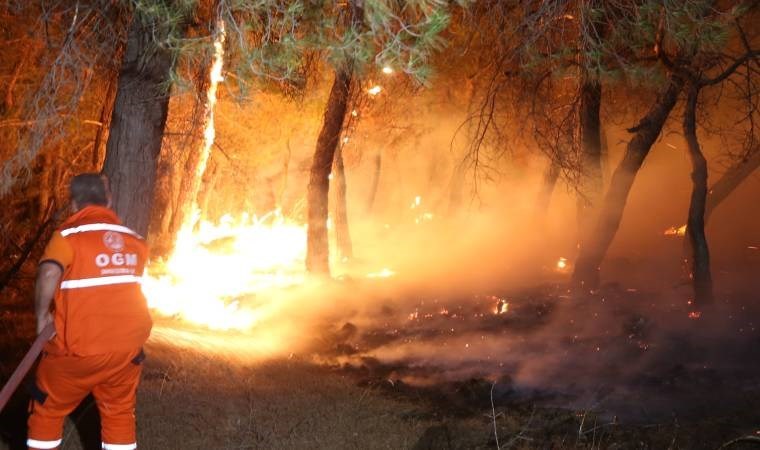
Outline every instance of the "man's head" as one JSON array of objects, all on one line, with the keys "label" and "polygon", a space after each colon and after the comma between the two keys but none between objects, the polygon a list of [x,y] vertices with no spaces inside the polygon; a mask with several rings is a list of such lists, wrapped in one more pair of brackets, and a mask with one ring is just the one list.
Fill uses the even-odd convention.
[{"label": "man's head", "polygon": [[96,205],[110,207],[111,197],[106,176],[95,173],[83,173],[72,178],[69,189],[74,210],[78,210],[90,205]]}]

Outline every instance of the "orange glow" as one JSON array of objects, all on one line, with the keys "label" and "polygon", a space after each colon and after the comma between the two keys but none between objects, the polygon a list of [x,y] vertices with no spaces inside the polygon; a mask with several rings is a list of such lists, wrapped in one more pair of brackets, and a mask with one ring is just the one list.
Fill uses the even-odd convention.
[{"label": "orange glow", "polygon": [[367,91],[370,95],[375,96],[379,94],[382,90],[382,87],[378,85],[375,85],[367,90]]},{"label": "orange glow", "polygon": [[665,230],[663,234],[667,236],[685,236],[687,225],[683,225],[677,228],[675,227],[671,227],[666,230]]},{"label": "orange glow", "polygon": [[392,270],[388,268],[384,268],[378,272],[374,272],[367,274],[368,279],[369,278],[388,278],[394,276],[396,273]]}]

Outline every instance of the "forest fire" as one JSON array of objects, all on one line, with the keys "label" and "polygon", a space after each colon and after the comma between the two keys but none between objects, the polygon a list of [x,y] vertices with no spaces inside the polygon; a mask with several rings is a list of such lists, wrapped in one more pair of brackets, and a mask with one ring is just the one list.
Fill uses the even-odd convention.
[{"label": "forest fire", "polygon": [[271,289],[295,285],[304,282],[303,264],[305,255],[305,227],[288,220],[277,210],[261,217],[250,217],[244,213],[237,221],[228,215],[217,225],[202,221],[197,232],[184,228],[178,237],[175,250],[168,260],[151,265],[142,287],[151,307],[163,315],[177,316],[188,321],[217,329],[250,329],[256,322],[256,312],[240,305],[240,300]]},{"label": "forest fire", "polygon": [[[0,331],[0,377],[7,375],[52,316],[58,338],[88,336],[106,351],[146,349],[145,386],[138,410],[148,448],[283,447],[483,448],[580,446],[625,447],[626,438],[655,447],[697,448],[756,428],[760,397],[759,312],[760,214],[754,207],[760,191],[760,35],[758,2],[658,2],[437,1],[407,2],[98,1],[56,2],[15,0],[1,7],[0,91],[0,251]],[[142,336],[122,349],[100,341],[137,321],[125,307],[140,311]],[[622,430],[633,421],[684,428],[649,439]],[[0,416],[0,441],[22,442],[28,427]],[[395,421],[409,432],[394,443],[365,433],[371,416],[384,436],[402,436],[382,427]],[[200,436],[171,421],[193,416],[210,432]],[[163,440],[167,428],[196,439],[191,445]],[[73,188],[80,173],[95,191],[85,196]],[[321,408],[335,411],[335,421],[316,431],[309,427],[326,419]],[[89,206],[103,209],[107,224],[81,212]],[[691,418],[699,429],[722,428],[713,436],[691,432]],[[18,393],[19,411],[27,415],[28,398]],[[470,442],[456,441],[465,429],[478,437]],[[336,401],[346,391],[355,405]],[[623,434],[619,443],[601,436]]]}]

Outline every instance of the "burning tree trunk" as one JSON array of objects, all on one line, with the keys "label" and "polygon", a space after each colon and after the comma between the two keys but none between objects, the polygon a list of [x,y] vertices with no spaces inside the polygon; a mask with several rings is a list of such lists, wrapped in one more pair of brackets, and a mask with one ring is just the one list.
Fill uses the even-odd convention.
[{"label": "burning tree trunk", "polygon": [[172,52],[156,43],[156,39],[162,39],[167,36],[156,36],[157,31],[166,29],[136,8],[129,30],[125,52],[119,77],[103,171],[109,177],[113,193],[113,207],[127,225],[143,235],[147,232],[152,204],[157,162],[167,117],[169,99],[168,88],[173,60]]},{"label": "burning tree trunk", "polygon": [[710,266],[709,250],[704,228],[707,191],[708,170],[706,160],[701,150],[696,133],[696,112],[697,102],[701,86],[693,83],[688,94],[683,123],[684,136],[687,142],[688,151],[692,165],[692,190],[687,223],[687,239],[691,247],[690,273],[693,283],[696,305],[701,306],[711,302],[713,293]]},{"label": "burning tree trunk", "polygon": [[343,124],[348,102],[352,75],[350,69],[337,70],[331,89],[310,172],[310,179],[307,192],[308,212],[307,249],[306,264],[307,270],[311,273],[329,275],[329,253],[327,228],[328,208],[329,177]]},{"label": "burning tree trunk", "polygon": [[623,158],[614,173],[607,193],[604,199],[594,233],[586,237],[581,243],[580,253],[573,275],[573,282],[592,290],[598,286],[600,265],[619,227],[628,196],[636,175],[653,144],[659,135],[666,120],[674,106],[683,87],[683,80],[675,75],[671,75],[665,92],[659,96],[656,102],[638,124],[628,131],[635,134],[628,144]]},{"label": "burning tree trunk", "polygon": [[[349,59],[342,68],[336,69],[335,76],[330,92],[310,172],[310,179],[307,191],[307,244],[306,267],[311,274],[329,275],[329,246],[327,229],[328,209],[329,179],[345,118],[350,94],[353,72],[353,61]],[[356,30],[363,26],[363,0],[348,0],[350,26]]]},{"label": "burning tree trunk", "polygon": [[335,185],[336,192],[335,221],[337,243],[339,252],[342,259],[349,259],[353,258],[352,245],[348,221],[346,191],[346,182],[344,164],[342,153],[342,146],[339,146],[334,157],[334,172],[333,181]]},{"label": "burning tree trunk", "polygon": [[198,195],[203,177],[207,167],[215,136],[214,114],[217,86],[222,79],[223,49],[225,35],[224,22],[217,19],[214,34],[214,50],[213,61],[209,70],[207,65],[203,70],[204,76],[208,73],[208,78],[199,83],[198,89],[204,92],[204,105],[201,126],[203,130],[203,139],[201,145],[192,145],[188,152],[178,192],[178,197],[174,208],[169,231],[173,236],[184,226],[191,229],[193,225],[192,220],[194,213],[198,208]]},{"label": "burning tree trunk", "polygon": [[209,201],[218,177],[218,166],[213,158],[209,160],[207,168],[203,175],[202,182],[202,186],[198,194],[198,199],[197,201],[199,210],[207,213]]},{"label": "burning tree trunk", "polygon": [[599,200],[601,196],[602,186],[601,156],[602,152],[600,120],[600,111],[602,91],[601,83],[591,77],[588,73],[584,73],[581,86],[580,99],[580,109],[579,113],[581,146],[580,183],[578,192],[577,209],[580,240],[583,240],[592,224],[595,210],[599,207]]}]

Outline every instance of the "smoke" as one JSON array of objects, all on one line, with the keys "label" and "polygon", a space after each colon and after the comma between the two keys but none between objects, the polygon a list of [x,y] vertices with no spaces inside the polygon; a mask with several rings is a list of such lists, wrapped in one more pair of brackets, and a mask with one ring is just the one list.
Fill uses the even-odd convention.
[{"label": "smoke", "polygon": [[[344,149],[347,176],[349,220],[356,258],[348,262],[332,259],[333,280],[308,280],[296,286],[261,291],[235,299],[257,315],[250,332],[217,333],[158,327],[154,338],[181,342],[244,359],[307,357],[376,379],[421,386],[437,385],[475,378],[497,383],[499,395],[585,409],[602,409],[620,417],[650,418],[694,412],[722,398],[721,405],[736,405],[742,395],[757,395],[758,352],[757,306],[751,304],[760,254],[751,248],[760,244],[760,220],[756,213],[744,214],[748,199],[758,194],[760,183],[752,179],[722,207],[709,226],[718,302],[698,320],[689,318],[691,290],[681,268],[682,240],[662,235],[666,228],[684,223],[690,190],[688,162],[680,138],[667,133],[655,147],[635,182],[620,230],[601,273],[606,283],[596,294],[570,292],[567,283],[577,248],[577,226],[575,190],[560,181],[547,210],[540,210],[536,201],[546,161],[529,148],[518,148],[477,172],[459,172],[463,136],[454,133],[464,119],[463,108],[441,102],[441,91],[430,91],[405,102],[403,115],[395,105],[393,120],[358,112],[359,121]],[[209,218],[228,212],[264,213],[278,207],[294,220],[304,220],[304,196],[310,158],[319,128],[324,93],[319,91],[294,105],[261,93],[254,104],[242,107],[221,99],[218,111],[217,141],[231,153],[220,159],[220,177],[231,182],[216,184]],[[608,181],[627,137],[624,130],[610,126],[606,136],[611,145],[604,177]],[[702,145],[714,161],[720,145],[708,136]],[[733,389],[713,389],[719,383],[732,383]]]}]

